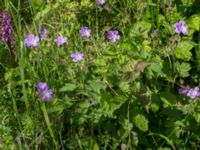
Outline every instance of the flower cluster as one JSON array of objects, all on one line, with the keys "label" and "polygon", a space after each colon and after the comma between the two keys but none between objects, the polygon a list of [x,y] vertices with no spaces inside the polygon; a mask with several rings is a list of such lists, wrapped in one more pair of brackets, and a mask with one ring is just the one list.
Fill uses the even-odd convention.
[{"label": "flower cluster", "polygon": [[183,20],[180,21],[174,24],[175,32],[179,34],[181,33],[185,35],[189,34],[188,33],[188,27],[189,26],[185,25],[185,21]]},{"label": "flower cluster", "polygon": [[12,38],[11,35],[12,33],[12,29],[11,25],[12,27],[12,22],[11,17],[8,11],[3,11],[3,12],[0,16],[1,24],[2,22],[0,29],[1,27],[2,41],[4,42],[9,43],[14,40]]},{"label": "flower cluster", "polygon": [[49,90],[47,83],[43,82],[39,82],[37,85],[37,88],[40,95],[41,100],[46,101],[46,100],[49,101],[53,98],[52,97],[53,92],[50,88]]},{"label": "flower cluster", "polygon": [[185,87],[183,87],[179,89],[179,94],[185,94],[192,99],[194,99],[200,96],[200,92],[198,87],[190,88],[192,89],[188,89]]}]

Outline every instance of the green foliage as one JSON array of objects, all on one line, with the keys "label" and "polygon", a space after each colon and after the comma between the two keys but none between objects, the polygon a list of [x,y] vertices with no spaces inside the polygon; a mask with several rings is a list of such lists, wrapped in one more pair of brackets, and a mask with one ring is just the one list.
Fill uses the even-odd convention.
[{"label": "green foliage", "polygon": [[[0,10],[8,10],[12,17],[15,43],[8,43],[0,42],[0,121],[0,149],[40,149],[99,150],[117,150],[150,149],[167,150],[172,149],[189,150],[200,149],[199,127],[200,121],[200,98],[191,99],[187,94],[179,94],[179,88],[184,87],[188,89],[199,86],[200,56],[200,21],[199,0],[174,0],[162,1],[156,0],[152,1],[134,0],[107,0],[104,5],[97,5],[95,0],[33,0],[24,0],[20,1],[14,0],[0,1]],[[24,40],[28,34],[39,35],[41,27],[48,29],[48,37],[40,41],[37,47],[25,47]],[[53,89],[53,97],[51,101],[42,101],[40,92],[36,89],[39,82],[47,82],[49,89]],[[184,20],[188,28],[188,35],[175,33],[174,23]],[[112,42],[107,39],[107,30],[119,30],[120,40]],[[91,29],[91,36],[87,38],[81,38],[79,31],[84,25]],[[75,52],[80,52],[84,54],[83,61],[73,62],[70,54]],[[60,35],[67,36],[67,42],[60,47],[53,41]],[[16,51],[12,51],[13,45]]]},{"label": "green foliage", "polygon": [[194,47],[194,43],[190,41],[181,41],[180,43],[179,41],[177,48],[175,50],[175,56],[180,59],[185,60],[187,61],[191,59],[192,57],[191,49]]}]

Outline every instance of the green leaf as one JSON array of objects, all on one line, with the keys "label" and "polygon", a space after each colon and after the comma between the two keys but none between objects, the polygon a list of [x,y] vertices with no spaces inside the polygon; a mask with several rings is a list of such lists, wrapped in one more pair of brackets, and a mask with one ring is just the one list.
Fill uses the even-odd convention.
[{"label": "green leaf", "polygon": [[66,83],[64,86],[59,89],[60,92],[73,91],[76,89],[76,85],[71,83]]},{"label": "green leaf", "polygon": [[134,116],[133,121],[136,127],[140,129],[139,130],[143,131],[144,132],[148,130],[148,122],[149,122],[144,115],[140,114],[136,114],[138,115]]},{"label": "green leaf", "polygon": [[177,62],[175,64],[175,68],[177,72],[180,77],[188,77],[189,76],[189,72],[191,68],[190,64],[188,63],[182,62],[184,63],[179,64],[181,63]]},{"label": "green leaf", "polygon": [[177,48],[175,50],[175,56],[180,59],[188,61],[189,60],[192,58],[192,53],[189,51],[194,47],[194,43],[190,41],[181,41],[180,43],[179,41]]},{"label": "green leaf", "polygon": [[193,116],[197,123],[200,123],[200,113],[196,112],[195,113],[194,111]]},{"label": "green leaf", "polygon": [[196,14],[192,16],[188,19],[187,24],[189,27],[190,28],[194,29],[198,31],[199,31],[200,27],[200,15]]},{"label": "green leaf", "polygon": [[139,36],[143,35],[143,36],[147,35],[147,33],[151,30],[152,24],[148,22],[142,21],[141,22],[137,22],[133,27],[130,32],[130,36],[133,36],[131,37],[135,36]]}]

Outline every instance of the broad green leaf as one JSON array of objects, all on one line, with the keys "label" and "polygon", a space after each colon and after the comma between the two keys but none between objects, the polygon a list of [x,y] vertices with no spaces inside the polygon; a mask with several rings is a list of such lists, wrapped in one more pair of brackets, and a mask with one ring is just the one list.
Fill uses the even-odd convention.
[{"label": "broad green leaf", "polygon": [[199,31],[200,27],[200,15],[196,14],[192,16],[188,19],[187,24],[189,27],[190,28],[194,29],[198,31]]},{"label": "broad green leaf", "polygon": [[180,43],[179,41],[177,48],[175,50],[175,56],[180,59],[188,61],[189,60],[192,58],[192,53],[189,51],[194,47],[194,43],[190,41],[181,41]]},{"label": "broad green leaf", "polygon": [[73,91],[76,89],[76,85],[71,83],[66,83],[64,86],[59,89],[60,92]]},{"label": "broad green leaf", "polygon": [[193,116],[197,123],[200,123],[200,113],[196,112],[195,113],[194,111]]},{"label": "broad green leaf", "polygon": [[188,77],[189,76],[189,72],[191,68],[190,64],[188,63],[184,63],[184,62],[180,64],[181,63],[177,62],[175,64],[175,68],[177,72],[180,77]]},{"label": "broad green leaf", "polygon": [[144,132],[148,130],[148,122],[149,122],[144,115],[140,114],[136,114],[138,115],[134,116],[133,121],[136,127],[140,129],[139,130],[143,131]]},{"label": "broad green leaf", "polygon": [[152,24],[148,22],[142,21],[141,22],[137,22],[132,28],[130,31],[130,36],[133,36],[131,37],[135,36],[139,36],[143,35],[143,36],[147,34],[151,29]]}]

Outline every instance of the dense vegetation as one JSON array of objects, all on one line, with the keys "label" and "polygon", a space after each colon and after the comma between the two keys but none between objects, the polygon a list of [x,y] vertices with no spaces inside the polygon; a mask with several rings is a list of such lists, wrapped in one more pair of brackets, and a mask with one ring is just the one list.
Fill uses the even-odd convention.
[{"label": "dense vegetation", "polygon": [[28,149],[48,150],[52,149],[73,150],[140,150],[150,149],[155,150],[196,150],[200,149],[200,93],[199,89],[200,69],[200,0],[82,0],[5,0],[0,2],[0,85],[0,149],[7,150],[21,150]]}]

